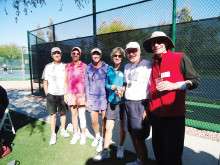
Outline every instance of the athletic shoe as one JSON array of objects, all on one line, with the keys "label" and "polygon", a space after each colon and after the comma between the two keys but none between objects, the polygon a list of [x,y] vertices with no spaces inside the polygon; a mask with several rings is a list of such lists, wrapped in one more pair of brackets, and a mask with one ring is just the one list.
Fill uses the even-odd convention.
[{"label": "athletic shoe", "polygon": [[126,165],[141,165],[140,161],[139,164],[137,160],[134,162],[126,163]]},{"label": "athletic shoe", "polygon": [[103,150],[104,146],[104,141],[101,139],[100,139],[97,147],[96,152],[101,152]]},{"label": "athletic shoe", "polygon": [[92,147],[96,147],[98,145],[99,141],[99,139],[95,138],[93,142],[91,144]]},{"label": "athletic shoe", "polygon": [[71,137],[70,136],[65,129],[61,129],[61,136],[63,136],[65,138]]},{"label": "athletic shoe", "polygon": [[106,159],[110,158],[110,154],[108,150],[102,150],[97,156],[93,158],[94,163],[95,162],[99,162],[105,159]]},{"label": "athletic shoe", "polygon": [[86,142],[86,135],[85,134],[81,134],[80,143],[80,145],[84,145]]},{"label": "athletic shoe", "polygon": [[56,134],[52,134],[51,137],[49,144],[52,145],[56,144],[56,140],[57,138]]},{"label": "athletic shoe", "polygon": [[117,153],[117,158],[121,159],[124,158],[124,150],[123,146],[118,146]]},{"label": "athletic shoe", "polygon": [[71,140],[70,144],[76,144],[76,143],[80,138],[80,137],[76,132],[73,136],[72,140]]}]

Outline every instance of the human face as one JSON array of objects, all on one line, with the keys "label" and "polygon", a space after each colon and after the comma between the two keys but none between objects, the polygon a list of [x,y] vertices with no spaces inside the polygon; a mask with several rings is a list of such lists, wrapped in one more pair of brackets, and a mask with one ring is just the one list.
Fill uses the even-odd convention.
[{"label": "human face", "polygon": [[123,60],[123,56],[120,52],[119,50],[118,52],[117,52],[112,55],[112,59],[115,65],[119,65],[122,61]]},{"label": "human face", "polygon": [[168,45],[165,41],[160,39],[155,39],[157,40],[153,40],[151,43],[151,47],[153,51],[157,56],[158,54],[159,59],[160,58],[163,56],[161,55],[167,52],[166,48]]},{"label": "human face", "polygon": [[79,61],[80,57],[80,55],[79,51],[75,50],[74,50],[71,52],[71,56],[74,62],[75,60],[75,62]]},{"label": "human face", "polygon": [[92,53],[91,56],[93,63],[98,63],[100,60],[102,55],[98,52],[96,51]]},{"label": "human face", "polygon": [[52,55],[51,55],[53,59],[54,63],[60,63],[61,62],[61,58],[62,56],[60,52],[59,51],[55,51],[55,53],[54,51]]},{"label": "human face", "polygon": [[140,58],[141,50],[139,49],[134,48],[130,48],[126,50],[128,59],[132,62],[130,63],[137,64],[139,62]]}]

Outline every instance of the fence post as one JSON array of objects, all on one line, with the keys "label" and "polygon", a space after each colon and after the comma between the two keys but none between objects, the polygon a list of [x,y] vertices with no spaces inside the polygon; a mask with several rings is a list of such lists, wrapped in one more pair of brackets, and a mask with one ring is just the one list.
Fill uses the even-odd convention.
[{"label": "fence post", "polygon": [[33,90],[32,77],[32,62],[30,52],[30,37],[29,36],[30,32],[28,30],[27,33],[28,45],[28,49],[29,61],[29,65],[30,73],[31,87],[31,93],[33,96]]},{"label": "fence post", "polygon": [[[176,35],[175,37],[176,29],[176,1],[178,0],[173,0],[173,14],[172,29],[172,40],[175,46],[175,39]],[[176,47],[172,48],[172,51],[175,52],[175,48]]]},{"label": "fence post", "polygon": [[96,0],[93,0],[93,35],[94,43],[94,47],[97,47],[97,35],[96,32],[97,34],[96,29]]},{"label": "fence post", "polygon": [[53,23],[52,27],[53,33],[53,47],[57,46],[56,45],[55,30],[55,25]]}]

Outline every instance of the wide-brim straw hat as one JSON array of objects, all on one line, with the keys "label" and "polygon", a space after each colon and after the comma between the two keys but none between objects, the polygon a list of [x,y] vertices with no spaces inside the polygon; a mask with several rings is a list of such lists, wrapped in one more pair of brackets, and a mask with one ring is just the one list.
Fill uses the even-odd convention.
[{"label": "wide-brim straw hat", "polygon": [[156,31],[152,33],[151,37],[144,41],[143,46],[146,51],[146,52],[151,53],[153,53],[153,51],[151,47],[151,42],[154,40],[159,38],[164,39],[164,41],[168,44],[167,48],[170,49],[171,49],[175,47],[170,37],[167,36],[164,32],[160,31]]}]

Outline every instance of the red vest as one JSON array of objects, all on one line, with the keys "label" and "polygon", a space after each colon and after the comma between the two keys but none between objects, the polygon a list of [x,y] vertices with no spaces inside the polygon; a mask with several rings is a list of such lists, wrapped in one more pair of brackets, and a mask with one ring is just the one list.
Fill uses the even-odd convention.
[{"label": "red vest", "polygon": [[175,83],[175,82],[184,81],[183,75],[181,74],[180,69],[180,64],[181,58],[184,53],[179,53],[171,52],[171,50],[168,50],[168,52],[162,55],[162,60],[159,68],[159,64],[158,60],[159,58],[155,54],[153,65],[151,79],[151,98],[149,104],[149,108],[152,113],[159,117],[166,117],[181,116],[185,115],[186,112],[185,103],[186,90],[165,91],[159,92],[156,88],[155,78],[161,78],[161,74],[162,75],[163,81],[169,81]]}]

